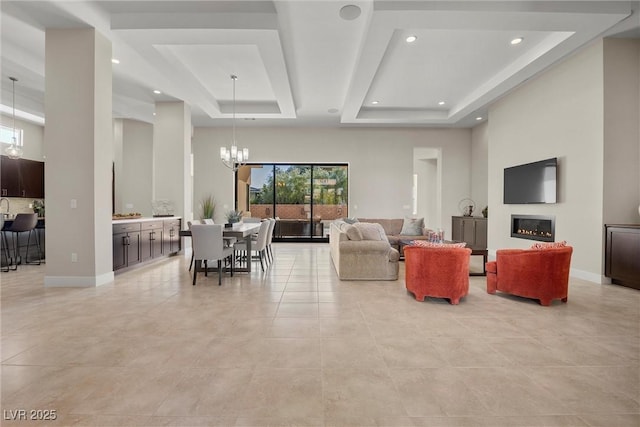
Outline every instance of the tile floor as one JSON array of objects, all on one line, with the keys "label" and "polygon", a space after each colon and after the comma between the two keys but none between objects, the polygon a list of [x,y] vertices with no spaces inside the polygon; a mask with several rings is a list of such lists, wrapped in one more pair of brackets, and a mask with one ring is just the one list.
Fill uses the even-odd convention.
[{"label": "tile floor", "polygon": [[[470,293],[457,307],[437,298],[418,303],[404,290],[403,273],[397,282],[340,282],[334,273],[327,244],[275,244],[276,261],[266,273],[238,274],[218,287],[216,275],[200,276],[196,288],[191,285],[187,256],[177,256],[145,268],[118,275],[114,283],[91,289],[45,289],[42,285],[45,266],[21,266],[17,272],[1,273],[2,342],[2,425],[129,426],[632,426],[640,426],[640,291],[571,280],[568,304],[555,303],[545,308],[534,301],[503,295],[487,295],[484,277],[472,277]],[[23,409],[27,418],[47,414],[30,410],[56,410],[56,421],[13,422]]]}]

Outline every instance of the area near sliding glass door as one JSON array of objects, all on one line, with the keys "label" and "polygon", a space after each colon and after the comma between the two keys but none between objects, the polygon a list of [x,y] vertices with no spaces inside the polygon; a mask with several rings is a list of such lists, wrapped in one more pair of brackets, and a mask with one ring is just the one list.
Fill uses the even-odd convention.
[{"label": "area near sliding glass door", "polygon": [[326,240],[328,236],[329,223],[335,219],[348,216],[348,165],[344,164],[248,164],[239,168],[236,177],[236,209],[251,213],[252,217],[266,218],[273,217],[277,219],[274,235],[275,240]]}]

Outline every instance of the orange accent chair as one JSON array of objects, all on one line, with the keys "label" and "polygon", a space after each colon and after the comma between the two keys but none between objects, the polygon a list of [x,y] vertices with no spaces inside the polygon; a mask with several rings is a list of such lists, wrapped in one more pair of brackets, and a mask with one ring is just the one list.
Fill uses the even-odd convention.
[{"label": "orange accent chair", "polygon": [[568,286],[572,246],[556,248],[534,249],[502,249],[496,251],[496,260],[486,263],[487,279],[487,293],[494,294],[499,291],[527,298],[538,299],[543,306],[549,306],[552,300],[559,299],[566,303],[568,296]]},{"label": "orange accent chair", "polygon": [[468,294],[469,288],[469,265],[471,249],[467,248],[444,248],[404,246],[405,262],[405,281],[407,290],[414,294],[416,300],[423,301],[426,296],[450,299],[451,304],[455,305],[459,304],[460,299]]}]

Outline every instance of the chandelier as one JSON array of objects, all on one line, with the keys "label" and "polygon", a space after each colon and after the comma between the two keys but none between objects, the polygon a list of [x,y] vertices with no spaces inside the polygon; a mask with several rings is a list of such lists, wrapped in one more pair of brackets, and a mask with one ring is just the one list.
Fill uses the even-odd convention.
[{"label": "chandelier", "polygon": [[18,79],[14,77],[8,77],[12,81],[13,89],[12,87],[13,93],[13,101],[12,105],[13,111],[12,119],[13,121],[12,125],[13,129],[12,144],[6,148],[5,153],[9,158],[14,159],[18,159],[22,157],[23,151],[21,147],[17,143],[15,121],[15,83]]},{"label": "chandelier", "polygon": [[249,152],[248,148],[244,148],[238,149],[236,141],[236,122],[235,124],[236,98],[235,91],[237,76],[235,75],[230,75],[233,82],[233,107],[232,124],[233,128],[232,133],[232,144],[230,148],[224,147],[220,147],[220,157],[223,164],[235,172],[236,171],[247,162],[249,156]]}]

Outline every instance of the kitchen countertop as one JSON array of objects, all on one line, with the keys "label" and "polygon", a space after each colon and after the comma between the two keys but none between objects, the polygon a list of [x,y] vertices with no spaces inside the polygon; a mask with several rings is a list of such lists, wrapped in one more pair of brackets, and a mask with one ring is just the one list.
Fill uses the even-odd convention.
[{"label": "kitchen countertop", "polygon": [[114,219],[111,221],[115,224],[133,223],[137,222],[160,221],[167,220],[182,219],[178,216],[173,216],[151,217],[141,217],[121,219]]}]

